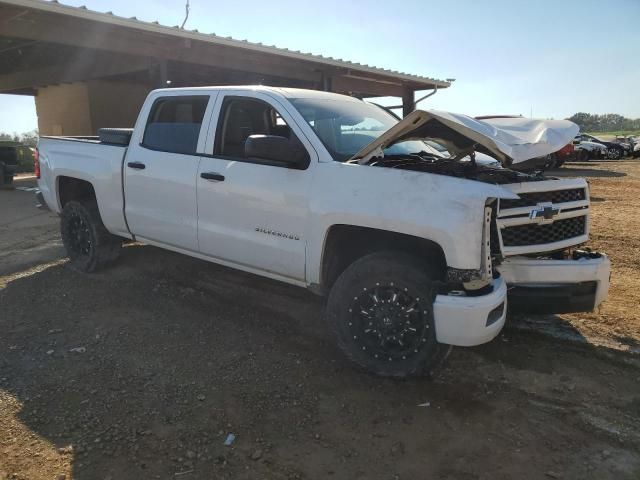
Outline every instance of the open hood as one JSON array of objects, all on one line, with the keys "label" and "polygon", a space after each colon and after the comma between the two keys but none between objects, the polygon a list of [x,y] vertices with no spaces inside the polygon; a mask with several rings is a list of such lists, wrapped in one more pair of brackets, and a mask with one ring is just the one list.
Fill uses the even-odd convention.
[{"label": "open hood", "polygon": [[494,118],[479,120],[460,114],[431,110],[427,111],[417,110],[410,114],[354,155],[351,160],[365,165],[372,157],[382,157],[385,149],[399,142],[410,140],[433,140],[445,146],[453,156],[465,155],[474,150],[488,154],[496,158],[505,166],[544,156],[557,151],[572,141],[579,131],[579,126],[567,120],[533,120],[520,117],[504,118]]}]

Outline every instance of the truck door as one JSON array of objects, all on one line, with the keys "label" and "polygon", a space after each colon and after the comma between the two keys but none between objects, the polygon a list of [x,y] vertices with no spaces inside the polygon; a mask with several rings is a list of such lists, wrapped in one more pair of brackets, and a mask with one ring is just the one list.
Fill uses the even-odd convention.
[{"label": "truck door", "polygon": [[[232,94],[220,95],[212,118],[207,149],[209,154],[201,160],[198,176],[198,236],[201,253],[238,266],[300,281],[305,280],[306,225],[308,216],[311,173],[317,158],[315,152],[290,115],[279,102],[260,92],[239,92]],[[244,148],[246,138],[256,134],[274,135],[287,138],[292,142],[299,142],[310,155],[310,166],[303,170],[289,168],[256,158],[246,158]]]},{"label": "truck door", "polygon": [[130,231],[140,240],[154,242],[196,252],[198,251],[196,182],[199,160],[199,141],[204,146],[204,136],[199,133],[207,128],[202,126],[208,104],[213,104],[209,94],[198,94],[190,95],[183,92],[166,92],[154,100],[149,108],[148,115],[141,115],[141,119],[146,118],[146,123],[139,120],[124,163],[125,213]]}]

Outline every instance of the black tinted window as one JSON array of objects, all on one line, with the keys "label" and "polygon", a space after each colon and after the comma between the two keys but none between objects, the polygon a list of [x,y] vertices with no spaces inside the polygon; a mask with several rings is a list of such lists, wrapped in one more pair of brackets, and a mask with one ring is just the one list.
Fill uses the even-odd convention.
[{"label": "black tinted window", "polygon": [[208,102],[209,96],[178,96],[157,99],[153,105],[147,123],[143,140],[143,146],[156,150],[176,153],[195,154],[202,122]]},{"label": "black tinted window", "polygon": [[299,144],[298,140],[280,114],[270,105],[262,101],[253,99],[233,97],[227,97],[224,102],[218,125],[215,153],[221,155],[241,159],[245,157],[245,142],[249,136],[258,134],[280,136],[288,139]]}]

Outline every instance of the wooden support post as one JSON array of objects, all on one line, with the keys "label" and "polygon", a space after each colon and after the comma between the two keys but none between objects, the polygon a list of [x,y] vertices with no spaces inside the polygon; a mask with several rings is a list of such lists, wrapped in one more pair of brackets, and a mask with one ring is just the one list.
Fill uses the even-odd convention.
[{"label": "wooden support post", "polygon": [[331,92],[332,90],[332,77],[327,74],[325,71],[322,75],[322,87],[323,91]]},{"label": "wooden support post", "polygon": [[414,90],[406,86],[403,88],[402,101],[403,113],[403,117],[408,115],[410,113],[415,110],[415,105]]},{"label": "wooden support post", "polygon": [[167,88],[168,86],[167,81],[169,80],[168,75],[167,61],[162,59],[159,63],[159,88]]}]

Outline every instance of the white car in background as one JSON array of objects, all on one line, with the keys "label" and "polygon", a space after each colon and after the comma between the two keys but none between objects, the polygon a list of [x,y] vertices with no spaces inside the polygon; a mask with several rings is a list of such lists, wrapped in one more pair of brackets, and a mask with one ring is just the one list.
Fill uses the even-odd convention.
[{"label": "white car in background", "polygon": [[634,158],[640,158],[640,137],[638,137],[634,140],[634,144],[633,151],[631,152],[631,156]]},{"label": "white car in background", "polygon": [[607,158],[608,151],[607,146],[599,143],[587,141],[581,141],[574,145],[576,154],[576,159],[579,161],[588,161],[594,159],[600,159]]}]

